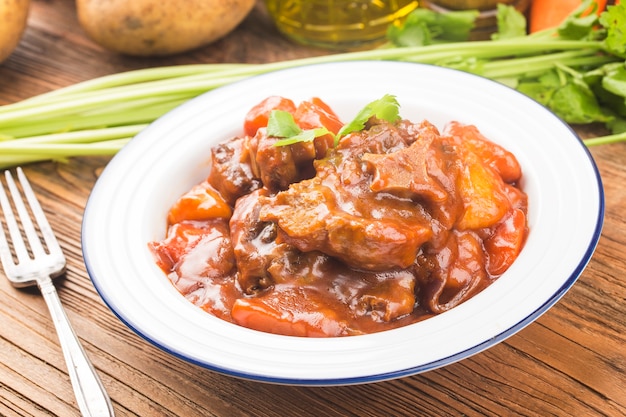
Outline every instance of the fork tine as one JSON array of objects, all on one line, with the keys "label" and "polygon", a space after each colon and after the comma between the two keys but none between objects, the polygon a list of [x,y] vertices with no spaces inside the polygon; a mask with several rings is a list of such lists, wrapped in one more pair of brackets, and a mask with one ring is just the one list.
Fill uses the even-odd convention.
[{"label": "fork tine", "polygon": [[[9,234],[11,238],[14,250],[18,260],[21,260],[29,257],[27,250],[21,235],[17,221],[9,202],[6,192],[2,188],[2,192],[0,195],[2,208]],[[5,171],[5,177],[9,191],[13,198],[14,203],[15,201],[15,184],[9,171]],[[7,265],[14,263],[11,254],[8,242],[2,242],[6,244],[6,254],[3,249],[3,263],[8,261]],[[17,201],[21,201],[19,197]]]},{"label": "fork tine", "polygon": [[[7,182],[13,201],[15,207],[32,252],[35,257],[45,255],[45,252],[35,228],[23,200],[10,171],[6,171],[5,174]],[[24,259],[21,257],[29,257],[29,254],[24,247],[24,252],[20,253],[20,251],[16,250],[19,260]],[[22,240],[18,230],[16,235],[12,233],[12,239],[16,244],[15,240]],[[17,227],[17,223],[15,223],[15,227]],[[24,246],[22,241],[21,246]]]},{"label": "fork tine", "polygon": [[17,171],[17,175],[21,184],[25,196],[30,206],[32,213],[36,220],[49,252],[54,253],[58,255],[62,254],[62,250],[49,223],[45,214],[22,169],[18,166]]},{"label": "fork tine", "polygon": [[[10,207],[9,202],[3,185],[0,182],[0,208],[2,209],[9,234],[11,235],[15,234],[16,222]],[[14,264],[10,245],[4,231],[4,229],[0,223],[0,260],[5,267]],[[26,250],[24,246],[21,250]]]}]

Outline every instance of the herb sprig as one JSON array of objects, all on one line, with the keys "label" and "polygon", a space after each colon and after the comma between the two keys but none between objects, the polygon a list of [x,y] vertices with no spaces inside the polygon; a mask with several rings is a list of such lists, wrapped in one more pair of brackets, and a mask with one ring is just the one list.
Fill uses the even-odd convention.
[{"label": "herb sprig", "polygon": [[333,134],[329,130],[324,127],[304,130],[299,127],[295,121],[292,114],[286,111],[278,110],[272,110],[269,116],[267,130],[267,135],[280,139],[274,143],[274,146],[283,146],[290,145],[301,142],[311,142],[317,137],[323,136],[327,134]]},{"label": "herb sprig", "polygon": [[291,113],[280,110],[275,110],[271,111],[268,119],[267,134],[280,139],[274,143],[274,146],[284,146],[294,144],[300,142],[309,142],[318,137],[330,134],[334,136],[334,144],[336,147],[340,139],[350,133],[360,131],[364,129],[368,120],[374,117],[378,119],[394,123],[400,119],[399,110],[399,104],[395,96],[387,94],[381,98],[373,101],[364,106],[357,114],[351,122],[344,124],[337,134],[334,134],[324,127],[304,130],[298,126]]}]

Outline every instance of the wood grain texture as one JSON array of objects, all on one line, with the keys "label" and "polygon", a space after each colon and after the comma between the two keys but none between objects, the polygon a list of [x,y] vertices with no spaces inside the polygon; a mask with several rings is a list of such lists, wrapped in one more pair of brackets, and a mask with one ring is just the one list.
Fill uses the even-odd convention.
[{"label": "wood grain texture", "polygon": [[[604,183],[606,202],[606,222],[597,250],[581,277],[566,295],[537,321],[495,347],[454,364],[419,375],[375,384],[326,388],[280,386],[247,381],[224,376],[177,359],[146,342],[122,324],[104,304],[90,282],[83,263],[80,240],[82,214],[91,189],[109,158],[77,158],[65,163],[42,163],[26,166],[26,171],[68,258],[68,274],[56,285],[71,321],[110,394],[117,416],[279,416],[626,416],[626,153],[625,143],[591,149]],[[0,66],[0,104],[6,104],[95,77],[133,69],[186,63],[239,62],[261,63],[323,54],[327,52],[295,45],[277,35],[260,2],[250,16],[228,37],[191,53],[160,59],[127,58],[104,50],[85,37],[77,22],[72,0],[33,0],[28,29],[14,54]],[[79,416],[57,338],[44,302],[37,291],[13,289],[0,272],[0,416]],[[579,130],[582,136],[594,136],[595,127]]]}]

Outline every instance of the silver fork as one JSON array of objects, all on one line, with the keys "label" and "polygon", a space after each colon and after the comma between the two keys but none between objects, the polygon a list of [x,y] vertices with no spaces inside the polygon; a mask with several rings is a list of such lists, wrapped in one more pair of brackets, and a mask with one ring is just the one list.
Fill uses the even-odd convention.
[{"label": "silver fork", "polygon": [[114,416],[111,402],[93,366],[84,351],[68,320],[51,278],[62,275],[66,268],[66,260],[42,209],[26,177],[21,168],[16,168],[23,195],[26,199],[43,239],[44,247],[22,198],[20,191],[10,172],[5,170],[6,183],[27,241],[23,239],[18,222],[3,186],[0,181],[0,204],[12,244],[10,245],[0,221],[0,257],[6,276],[14,286],[20,288],[34,285],[38,286],[47,304],[58,335],[80,411],[85,416]]}]

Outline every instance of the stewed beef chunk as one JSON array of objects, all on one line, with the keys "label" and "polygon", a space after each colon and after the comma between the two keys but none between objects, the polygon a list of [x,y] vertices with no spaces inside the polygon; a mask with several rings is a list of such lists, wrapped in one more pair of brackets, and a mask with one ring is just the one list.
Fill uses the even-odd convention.
[{"label": "stewed beef chunk", "polygon": [[231,238],[238,271],[237,278],[240,286],[244,293],[250,295],[258,293],[272,286],[274,281],[268,271],[274,262],[281,262],[282,257],[295,249],[286,244],[276,243],[277,227],[275,223],[259,220],[259,196],[266,193],[267,189],[259,189],[239,199],[236,205],[230,221]]},{"label": "stewed beef chunk", "polygon": [[243,138],[235,137],[228,141],[220,143],[211,149],[212,160],[211,171],[208,178],[209,183],[217,190],[227,203],[233,206],[238,198],[255,190],[262,186],[261,182],[258,178],[254,176],[250,164],[250,157]]},{"label": "stewed beef chunk", "polygon": [[[423,198],[443,201],[448,197],[444,188],[422,168],[416,179],[386,178],[405,174],[397,170],[372,169],[372,161],[380,154],[385,154],[387,158],[401,160],[387,164],[400,163],[407,158],[417,158],[416,164],[422,163],[424,159],[420,154],[428,151],[437,130],[430,124],[415,125],[403,122],[397,126],[384,122],[378,122],[368,130],[352,134],[342,139],[337,148],[330,151],[326,157],[315,162],[317,174],[314,178],[290,185],[289,189],[272,196],[261,197],[260,220],[278,223],[279,229],[279,239],[303,251],[317,250],[340,259],[351,267],[375,271],[397,268],[405,268],[412,265],[422,244],[429,240],[433,234],[431,226],[432,216],[418,200]],[[388,186],[376,184],[380,182],[393,185]],[[413,146],[415,151],[406,151]],[[418,180],[423,182],[414,186]]]}]

